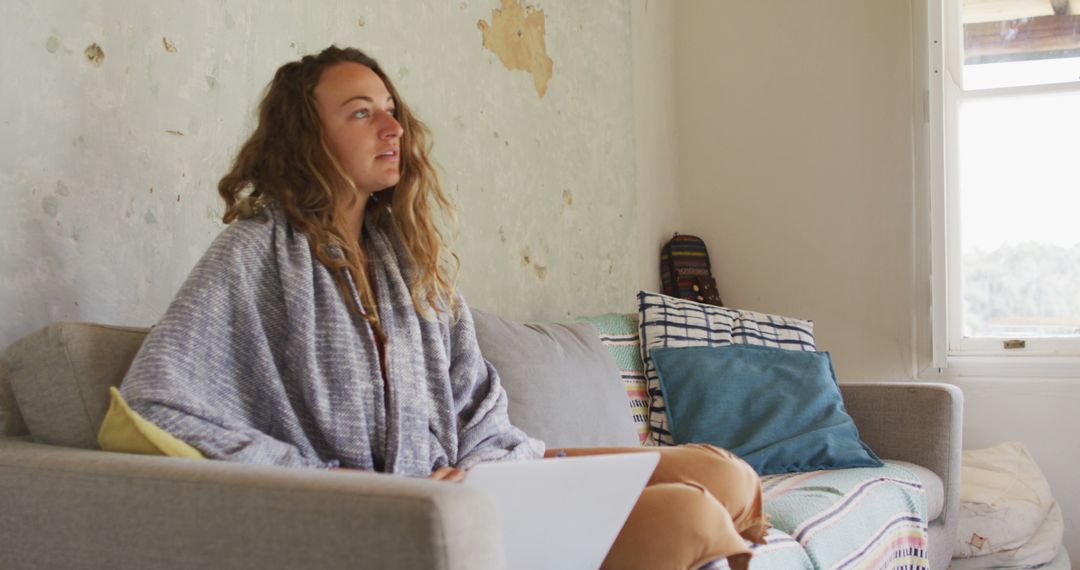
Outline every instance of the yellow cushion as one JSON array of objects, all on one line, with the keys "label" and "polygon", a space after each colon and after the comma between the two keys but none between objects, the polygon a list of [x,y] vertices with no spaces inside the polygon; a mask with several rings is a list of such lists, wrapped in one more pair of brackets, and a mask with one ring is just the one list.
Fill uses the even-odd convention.
[{"label": "yellow cushion", "polygon": [[106,451],[203,459],[204,457],[200,451],[170,434],[142,417],[128,406],[119,391],[114,387],[110,387],[110,405],[98,435],[99,446]]}]

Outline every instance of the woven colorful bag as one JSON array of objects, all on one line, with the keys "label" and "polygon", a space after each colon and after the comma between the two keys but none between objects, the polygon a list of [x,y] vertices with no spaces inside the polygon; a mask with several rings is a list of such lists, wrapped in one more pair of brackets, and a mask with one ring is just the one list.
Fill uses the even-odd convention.
[{"label": "woven colorful bag", "polygon": [[696,236],[675,234],[662,248],[660,260],[660,271],[663,293],[669,296],[717,306],[723,305],[714,279],[711,274],[711,265],[704,241]]}]

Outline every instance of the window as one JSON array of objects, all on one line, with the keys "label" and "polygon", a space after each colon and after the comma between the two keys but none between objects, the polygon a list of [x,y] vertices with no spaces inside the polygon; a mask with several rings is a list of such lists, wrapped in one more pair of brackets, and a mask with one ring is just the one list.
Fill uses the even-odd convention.
[{"label": "window", "polygon": [[937,132],[940,138],[933,177],[935,298],[935,366],[943,367],[943,361],[965,356],[1080,356],[1080,0],[930,0],[930,38],[945,48],[931,47],[931,109],[939,109]]}]

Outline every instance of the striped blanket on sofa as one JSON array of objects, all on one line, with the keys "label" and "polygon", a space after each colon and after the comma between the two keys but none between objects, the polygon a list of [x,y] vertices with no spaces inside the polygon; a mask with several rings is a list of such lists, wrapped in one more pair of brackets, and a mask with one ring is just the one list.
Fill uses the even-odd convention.
[{"label": "striped blanket on sofa", "polygon": [[[751,568],[784,570],[805,569],[928,570],[926,522],[926,498],[919,479],[905,468],[887,463],[882,468],[863,468],[763,476],[762,480],[766,511],[771,515],[773,527],[768,535],[766,545],[755,545]],[[702,570],[719,570],[728,568],[726,561],[715,561]]]}]

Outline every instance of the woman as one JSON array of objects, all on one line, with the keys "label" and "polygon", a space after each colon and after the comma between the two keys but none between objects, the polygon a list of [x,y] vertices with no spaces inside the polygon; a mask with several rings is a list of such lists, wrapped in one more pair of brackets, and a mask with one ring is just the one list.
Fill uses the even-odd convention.
[{"label": "woman", "polygon": [[[229,226],[212,244],[138,354],[123,383],[122,394],[135,411],[211,458],[301,467],[358,469],[459,482],[477,462],[541,458],[546,447],[508,423],[507,399],[496,372],[479,352],[470,312],[452,286],[456,262],[435,225],[432,206],[451,209],[428,159],[428,131],[410,110],[376,62],[359,51],[332,47],[279,68],[259,108],[259,124],[219,184]],[[713,447],[664,449],[658,470],[607,561],[624,568],[634,559],[647,560],[648,549],[633,538],[662,522],[668,530],[691,526],[686,555],[671,557],[672,543],[662,545],[664,565],[684,569],[722,555],[743,567],[750,554],[738,532],[759,542],[764,531],[757,477],[744,463]],[[634,450],[566,450],[571,455]],[[668,501],[676,501],[686,510],[661,512]],[[684,476],[695,468],[702,471],[691,483]]]}]

